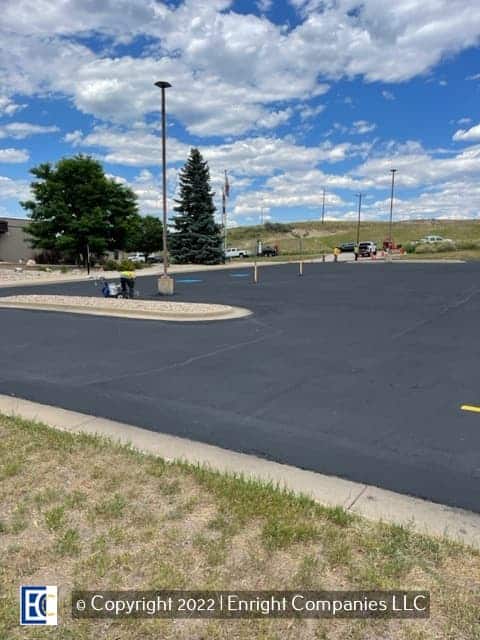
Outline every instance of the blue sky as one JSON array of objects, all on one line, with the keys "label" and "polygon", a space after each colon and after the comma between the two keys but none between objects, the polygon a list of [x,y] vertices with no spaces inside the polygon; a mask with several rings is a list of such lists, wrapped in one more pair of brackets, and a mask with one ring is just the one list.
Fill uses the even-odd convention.
[{"label": "blue sky", "polygon": [[364,194],[364,218],[385,220],[389,206],[390,168],[397,168],[395,218],[480,218],[480,7],[468,0],[397,0],[394,4],[378,0],[192,0],[169,2],[152,0],[3,0],[0,45],[0,215],[23,216],[18,200],[28,198],[31,166],[81,152],[101,159],[108,174],[131,185],[138,195],[142,213],[160,214],[160,185],[159,92],[153,81],[168,80],[173,86],[168,92],[168,173],[170,198],[175,194],[177,174],[192,146],[197,146],[208,160],[219,206],[224,168],[230,172],[231,196],[228,204],[230,225],[258,223],[262,206],[271,219],[281,221],[319,218],[324,187],[328,218],[347,219],[356,216],[356,193]]}]

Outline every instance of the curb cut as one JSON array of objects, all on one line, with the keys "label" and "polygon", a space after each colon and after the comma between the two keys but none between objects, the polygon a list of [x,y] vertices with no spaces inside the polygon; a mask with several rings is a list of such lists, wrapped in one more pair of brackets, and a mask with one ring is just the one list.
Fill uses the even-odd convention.
[{"label": "curb cut", "polygon": [[297,493],[307,495],[323,505],[340,506],[351,512],[368,519],[412,527],[418,533],[445,538],[480,549],[480,514],[435,503],[379,488],[262,459],[252,455],[226,450],[216,446],[153,431],[127,424],[0,394],[0,413],[40,422],[63,431],[103,436],[122,444],[129,444],[140,451],[159,456],[168,461],[180,460],[193,464],[200,464],[222,473],[237,474],[275,484]]}]

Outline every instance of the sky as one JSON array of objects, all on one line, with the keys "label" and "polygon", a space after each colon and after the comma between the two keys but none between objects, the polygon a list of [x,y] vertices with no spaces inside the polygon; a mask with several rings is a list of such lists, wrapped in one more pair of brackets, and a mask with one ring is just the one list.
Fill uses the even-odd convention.
[{"label": "sky", "polygon": [[80,153],[100,159],[108,175],[131,186],[137,192],[141,214],[161,215],[161,162],[160,91],[153,82],[164,79],[173,85],[167,92],[168,132],[167,146],[169,211],[177,189],[178,173],[192,146],[199,148],[209,164],[216,205],[220,209],[224,170],[228,171],[231,189],[228,204],[228,226],[258,224],[262,217],[279,222],[320,219],[325,188],[325,218],[344,220],[356,218],[358,194],[362,193],[362,218],[383,221],[389,216],[391,169],[396,168],[394,219],[453,218],[480,218],[480,3],[465,0],[222,0],[2,0],[0,39],[0,216],[24,217],[19,201],[29,198],[30,168]]}]

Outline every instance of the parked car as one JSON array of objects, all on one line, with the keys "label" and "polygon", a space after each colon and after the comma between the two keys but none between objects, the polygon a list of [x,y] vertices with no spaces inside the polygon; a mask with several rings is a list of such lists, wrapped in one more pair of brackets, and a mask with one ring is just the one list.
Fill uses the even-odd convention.
[{"label": "parked car", "polygon": [[355,248],[355,243],[353,242],[347,242],[349,243],[344,243],[342,244],[338,247],[342,253],[350,252],[354,252]]},{"label": "parked car", "polygon": [[359,242],[359,255],[362,257],[370,257],[377,254],[377,248],[376,244],[372,241],[367,241],[363,242]]},{"label": "parked car", "polygon": [[420,243],[430,244],[447,243],[453,243],[453,240],[436,235],[430,235],[423,238],[420,241]]},{"label": "parked car", "polygon": [[230,247],[232,248],[227,248],[225,251],[225,258],[227,259],[248,257],[250,254],[249,250]]},{"label": "parked car", "polygon": [[127,256],[127,259],[133,262],[141,263],[145,263],[145,255],[139,252],[137,252]]},{"label": "parked car", "polygon": [[158,255],[152,254],[147,257],[147,263],[151,264],[162,263],[163,263],[163,257],[162,255]]},{"label": "parked car", "polygon": [[273,257],[278,255],[278,251],[277,247],[266,245],[264,245],[261,250],[262,251],[258,254],[261,256],[266,257]]}]

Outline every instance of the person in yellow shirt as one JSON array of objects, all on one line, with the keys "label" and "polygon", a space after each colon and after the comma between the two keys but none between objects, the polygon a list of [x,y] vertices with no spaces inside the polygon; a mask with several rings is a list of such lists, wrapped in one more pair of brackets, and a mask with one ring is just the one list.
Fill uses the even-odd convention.
[{"label": "person in yellow shirt", "polygon": [[134,298],[135,277],[136,277],[135,271],[131,270],[126,270],[121,272],[120,277],[120,281],[121,289],[123,297],[128,298]]}]

